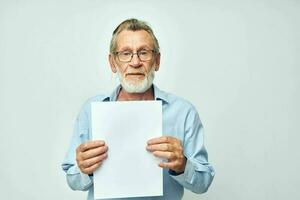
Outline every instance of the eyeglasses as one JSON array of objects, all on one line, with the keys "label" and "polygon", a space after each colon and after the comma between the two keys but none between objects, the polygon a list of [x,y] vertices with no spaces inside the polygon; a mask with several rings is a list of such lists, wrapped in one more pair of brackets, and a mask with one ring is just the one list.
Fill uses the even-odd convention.
[{"label": "eyeglasses", "polygon": [[142,61],[148,61],[152,59],[153,58],[154,50],[142,50],[135,53],[134,53],[130,51],[124,51],[114,52],[114,53],[118,58],[120,62],[131,62],[132,59],[135,54],[137,55],[141,62]]}]

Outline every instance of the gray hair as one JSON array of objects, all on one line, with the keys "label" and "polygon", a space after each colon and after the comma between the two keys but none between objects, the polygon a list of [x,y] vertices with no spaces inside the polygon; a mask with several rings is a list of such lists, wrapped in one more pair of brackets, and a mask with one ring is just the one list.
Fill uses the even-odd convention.
[{"label": "gray hair", "polygon": [[116,41],[118,34],[124,30],[135,31],[144,30],[149,33],[152,39],[154,46],[154,51],[157,55],[160,51],[159,48],[159,44],[157,39],[154,34],[152,29],[146,22],[133,18],[123,21],[121,24],[120,23],[117,27],[113,32],[112,37],[110,44],[110,53],[113,54],[115,53],[117,44],[116,45]]}]

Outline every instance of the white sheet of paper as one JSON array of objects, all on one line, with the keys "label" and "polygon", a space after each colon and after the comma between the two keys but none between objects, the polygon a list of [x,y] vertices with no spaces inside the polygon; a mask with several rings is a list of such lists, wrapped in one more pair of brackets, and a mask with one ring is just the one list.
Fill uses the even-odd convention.
[{"label": "white sheet of paper", "polygon": [[94,173],[94,199],[117,198],[133,197],[156,196],[163,196],[163,171],[158,165],[159,160],[146,150],[147,141],[152,138],[162,136],[162,106],[161,101],[118,101],[116,102],[93,102],[91,106],[92,118],[92,136],[93,140],[104,140],[108,146],[108,157],[98,169]]}]

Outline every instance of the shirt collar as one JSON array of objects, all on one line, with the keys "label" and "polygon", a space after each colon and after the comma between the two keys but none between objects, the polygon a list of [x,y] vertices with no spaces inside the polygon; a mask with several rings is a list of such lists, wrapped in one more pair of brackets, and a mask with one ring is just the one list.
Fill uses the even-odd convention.
[{"label": "shirt collar", "polygon": [[169,103],[169,99],[168,98],[167,93],[161,90],[154,84],[153,83],[154,91],[155,100],[162,100],[164,104],[165,103]]},{"label": "shirt collar", "polygon": [[[170,103],[168,102],[167,93],[161,90],[154,84],[153,84],[155,100],[162,100],[164,104],[165,103]],[[107,95],[103,96],[102,101],[116,101],[121,88],[121,85],[118,85],[113,91],[110,95]]]}]

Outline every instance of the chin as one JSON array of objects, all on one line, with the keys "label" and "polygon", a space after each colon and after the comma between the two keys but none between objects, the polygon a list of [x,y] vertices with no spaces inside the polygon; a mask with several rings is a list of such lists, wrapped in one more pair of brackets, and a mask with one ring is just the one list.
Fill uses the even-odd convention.
[{"label": "chin", "polygon": [[123,81],[124,83],[133,87],[142,87],[142,85],[146,84],[147,80],[143,79],[141,80],[139,79],[140,80],[133,79],[135,80],[129,79],[124,78]]},{"label": "chin", "polygon": [[118,72],[118,76],[123,89],[127,92],[130,93],[143,93],[147,91],[152,85],[154,78],[154,70],[152,70],[150,74],[143,79],[142,80],[138,80],[134,79],[135,80],[129,80],[122,76],[122,74]]},{"label": "chin", "polygon": [[140,83],[132,82],[131,82],[124,80],[121,82],[122,87],[126,92],[131,93],[143,93],[145,92],[151,87],[152,83],[149,83],[147,79],[144,80],[139,82]]}]

